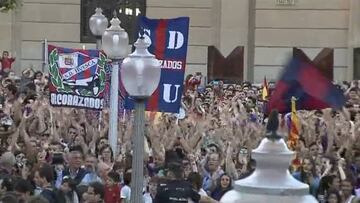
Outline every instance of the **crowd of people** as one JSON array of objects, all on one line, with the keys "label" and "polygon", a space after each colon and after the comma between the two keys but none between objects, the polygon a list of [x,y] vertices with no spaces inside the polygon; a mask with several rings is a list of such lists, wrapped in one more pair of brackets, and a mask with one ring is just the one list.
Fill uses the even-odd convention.
[{"label": "crowd of people", "polygon": [[[119,119],[118,153],[114,154],[108,142],[109,109],[105,107],[100,115],[85,109],[57,108],[49,106],[48,79],[45,73],[28,69],[24,70],[21,76],[15,76],[10,70],[4,71],[8,63],[8,54],[4,53],[1,59],[3,69],[0,87],[0,198],[2,202],[49,203],[125,203],[130,202],[131,190],[132,135],[133,130],[131,113],[127,119]],[[263,112],[266,101],[262,97],[262,87],[248,82],[236,84],[225,84],[221,81],[213,81],[204,85],[199,75],[189,76],[186,80],[181,107],[186,113],[182,116],[174,114],[158,113],[147,117],[145,134],[144,185],[144,203],[199,202],[218,202],[227,191],[232,190],[234,181],[247,177],[256,169],[256,161],[251,158],[251,150],[256,148],[266,132],[266,119]],[[329,109],[297,112],[301,122],[299,138],[295,147],[296,156],[289,169],[296,179],[309,185],[309,192],[322,203],[342,203],[357,202],[360,195],[360,81],[338,83],[347,98],[347,102],[343,109],[337,111]],[[285,115],[279,128],[286,141],[289,129]],[[182,191],[170,190],[177,187],[186,188]]]}]

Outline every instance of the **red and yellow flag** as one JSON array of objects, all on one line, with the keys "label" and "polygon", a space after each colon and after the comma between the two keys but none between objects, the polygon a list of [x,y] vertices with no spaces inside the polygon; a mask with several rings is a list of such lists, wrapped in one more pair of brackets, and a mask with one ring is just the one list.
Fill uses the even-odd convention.
[{"label": "red and yellow flag", "polygon": [[296,98],[294,97],[292,97],[291,102],[291,121],[289,134],[288,141],[288,145],[290,149],[294,150],[297,144],[299,138],[300,126],[300,122],[296,112]]},{"label": "red and yellow flag", "polygon": [[266,79],[266,75],[264,78],[262,93],[262,98],[265,102],[266,101],[269,94],[268,84]]}]

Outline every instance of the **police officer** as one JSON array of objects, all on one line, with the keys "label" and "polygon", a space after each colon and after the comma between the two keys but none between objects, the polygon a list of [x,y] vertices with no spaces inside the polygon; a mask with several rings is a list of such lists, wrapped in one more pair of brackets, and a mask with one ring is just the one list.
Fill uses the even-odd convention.
[{"label": "police officer", "polygon": [[167,164],[166,171],[166,175],[167,179],[164,183],[160,183],[157,194],[155,197],[154,203],[188,203],[188,200],[191,200],[196,203],[214,203],[218,202],[209,197],[200,195],[194,190],[192,188],[191,184],[183,179],[183,175],[182,164],[178,162],[172,162]]}]

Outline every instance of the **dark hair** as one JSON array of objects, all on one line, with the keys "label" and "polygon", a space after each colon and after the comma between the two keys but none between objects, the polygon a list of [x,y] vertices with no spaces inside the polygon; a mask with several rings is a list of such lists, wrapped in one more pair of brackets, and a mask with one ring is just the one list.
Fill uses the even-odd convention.
[{"label": "dark hair", "polygon": [[39,195],[38,196],[34,196],[29,199],[28,203],[48,203],[48,200],[43,197]]},{"label": "dark hair", "polygon": [[121,162],[115,162],[113,166],[113,171],[119,170],[123,168],[123,163]]},{"label": "dark hair", "polygon": [[43,72],[39,71],[36,71],[34,74],[34,78],[32,79],[36,79],[36,77],[39,73],[40,74],[43,76]]},{"label": "dark hair", "polygon": [[101,140],[106,140],[108,139],[104,137],[101,137],[97,138],[95,146],[95,153],[96,157],[98,157],[100,150],[98,147],[98,145],[99,145]]},{"label": "dark hair", "polygon": [[165,152],[165,168],[168,163],[176,162],[180,163],[181,161],[181,160],[178,153],[176,151],[172,150],[169,150]]},{"label": "dark hair", "polygon": [[113,171],[110,171],[107,175],[111,180],[117,183],[121,182],[120,181],[120,176],[117,172]]},{"label": "dark hair", "polygon": [[222,177],[226,176],[230,178],[230,180],[228,188],[225,188],[225,190],[227,190],[231,188],[232,190],[232,179],[230,175],[226,173],[223,173],[219,178],[217,181],[217,185],[220,187],[221,187],[221,183],[220,185]]},{"label": "dark hair", "polygon": [[17,194],[12,193],[9,193],[5,194],[1,199],[0,198],[1,202],[8,203],[18,203],[19,201],[16,195]]},{"label": "dark hair", "polygon": [[50,183],[54,180],[54,176],[53,169],[51,166],[52,165],[47,164],[43,164],[37,171],[38,171],[39,175],[41,178],[45,178],[48,183]]},{"label": "dark hair", "polygon": [[[223,173],[225,174],[222,174],[218,180],[216,188],[211,192],[211,197],[214,199],[219,201],[224,194],[229,191],[232,190],[233,186],[232,188],[232,181],[231,176],[227,175],[229,174]],[[226,188],[221,188],[221,183],[220,185],[221,179],[224,176],[228,176],[230,179],[229,186]]]},{"label": "dark hair", "polygon": [[33,94],[26,96],[23,102],[23,104],[26,104],[24,105],[29,104],[30,104],[30,100],[36,100],[37,96]]},{"label": "dark hair", "polygon": [[328,203],[328,198],[329,198],[331,194],[335,194],[338,200],[338,201],[336,202],[341,203],[341,197],[338,191],[334,190],[330,190],[327,195],[326,199],[326,203]]},{"label": "dark hair", "polygon": [[3,188],[5,187],[7,192],[10,191],[14,190],[13,189],[14,184],[12,179],[10,178],[5,178],[2,180],[1,187]]},{"label": "dark hair", "polygon": [[24,194],[28,192],[31,194],[33,193],[33,188],[30,182],[26,180],[22,179],[18,179],[20,180],[16,181],[14,188],[14,191],[21,193],[25,193]]},{"label": "dark hair", "polygon": [[10,91],[13,95],[16,95],[18,91],[17,87],[13,84],[10,84],[6,86],[6,89]]},{"label": "dark hair", "polygon": [[360,151],[355,151],[354,154],[353,158],[356,159],[354,158],[360,157]]},{"label": "dark hair", "polygon": [[76,188],[77,184],[76,184],[75,180],[72,179],[66,176],[65,176],[62,181],[62,184],[68,183],[68,184],[72,191],[76,190]]},{"label": "dark hair", "polygon": [[126,185],[130,185],[131,181],[131,174],[132,173],[129,172],[125,173],[123,179],[124,177],[124,184]]},{"label": "dark hair", "polygon": [[171,171],[176,179],[183,179],[183,168],[182,163],[175,162],[171,162],[167,164],[167,167],[166,167],[168,171]]},{"label": "dark hair", "polygon": [[35,91],[36,89],[36,85],[34,83],[30,82],[31,83],[26,84],[26,88],[29,90]]},{"label": "dark hair", "polygon": [[51,164],[53,165],[64,164],[64,160],[63,155],[62,153],[54,153],[52,157],[52,162]]},{"label": "dark hair", "polygon": [[82,147],[78,145],[73,145],[75,146],[71,146],[69,150],[69,152],[79,152],[83,157],[84,155],[84,153]]},{"label": "dark hair", "polygon": [[197,188],[195,188],[197,191],[201,189],[203,180],[202,181],[202,177],[199,173],[193,172],[192,172],[188,175],[187,180],[187,181],[191,183],[191,184]]},{"label": "dark hair", "polygon": [[328,175],[330,176],[325,176],[322,178],[321,179],[319,184],[318,195],[321,194],[326,194],[333,182],[333,180],[337,177],[333,175]]},{"label": "dark hair", "polygon": [[90,183],[89,187],[92,187],[94,190],[95,195],[100,195],[100,198],[103,199],[104,197],[104,193],[105,193],[103,184],[102,184],[98,182],[92,182],[94,183]]},{"label": "dark hair", "polygon": [[[302,159],[304,160],[306,159],[310,161],[310,163],[312,166],[311,174],[315,177],[316,175],[316,164],[314,160],[314,159],[309,156],[307,156]],[[300,176],[301,182],[304,182],[305,184],[305,180],[306,176],[304,170],[303,172],[303,168],[301,165]]]},{"label": "dark hair", "polygon": [[76,188],[76,192],[78,195],[80,203],[82,200],[83,194],[87,192],[88,188],[88,186],[86,185],[78,185]]},{"label": "dark hair", "polygon": [[110,146],[110,145],[107,144],[105,145],[99,150],[99,154],[97,155],[101,155],[105,149],[109,148],[110,150],[111,156],[111,158],[112,162],[114,159],[114,155],[112,150]]}]

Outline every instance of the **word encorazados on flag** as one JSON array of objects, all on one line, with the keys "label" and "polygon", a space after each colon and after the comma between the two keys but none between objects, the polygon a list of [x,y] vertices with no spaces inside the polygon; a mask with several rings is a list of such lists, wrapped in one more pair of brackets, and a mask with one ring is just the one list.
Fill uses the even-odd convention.
[{"label": "word encorazados on flag", "polygon": [[49,77],[50,105],[55,106],[72,107],[85,108],[99,110],[103,108],[104,102],[103,96],[104,94],[106,79],[105,75],[106,55],[97,50],[86,50],[63,48],[50,45],[48,46],[49,56]]},{"label": "word encorazados on flag", "polygon": [[[161,112],[178,113],[180,108],[183,89],[183,84],[185,71],[188,42],[189,22],[189,17],[183,17],[172,19],[149,19],[145,17],[139,17],[139,25],[144,31],[145,40],[150,43],[149,52],[155,55],[156,59],[158,59],[161,67],[161,78],[158,87],[148,100],[146,106],[146,110],[156,112]],[[125,96],[125,109],[133,109],[133,104],[132,100]],[[124,91],[121,92],[125,95]]]}]

